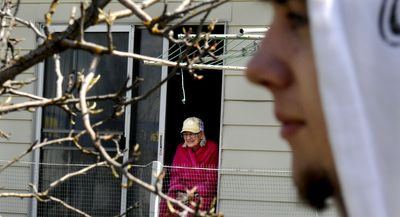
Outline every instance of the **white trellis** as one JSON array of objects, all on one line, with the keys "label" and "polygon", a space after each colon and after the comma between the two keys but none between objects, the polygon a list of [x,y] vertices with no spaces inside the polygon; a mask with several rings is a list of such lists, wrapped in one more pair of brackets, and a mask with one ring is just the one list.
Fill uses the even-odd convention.
[{"label": "white trellis", "polygon": [[[208,36],[209,43],[215,43],[217,48],[214,53],[215,53],[217,58],[209,56],[202,57],[202,63],[192,64],[193,69],[229,70],[236,71],[242,71],[246,69],[246,67],[239,64],[253,56],[257,50],[261,41],[264,37],[264,33],[268,31],[269,27],[265,28],[256,28],[240,29],[239,34],[212,34]],[[153,61],[144,61],[145,64],[152,65],[177,66],[178,64],[174,59],[178,59],[182,54],[183,48],[179,45],[173,44],[166,53],[162,54]],[[180,34],[177,38],[184,38],[185,34]],[[179,65],[186,66],[187,62],[181,62]],[[163,56],[168,56],[168,59],[162,59]],[[194,54],[196,51],[188,54],[189,56]],[[188,35],[193,38],[197,35]]]}]

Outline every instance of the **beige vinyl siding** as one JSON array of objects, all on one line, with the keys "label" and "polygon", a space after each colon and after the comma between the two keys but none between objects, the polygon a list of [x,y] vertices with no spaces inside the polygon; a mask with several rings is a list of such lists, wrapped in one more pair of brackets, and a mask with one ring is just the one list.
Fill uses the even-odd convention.
[{"label": "beige vinyl siding", "polygon": [[232,4],[232,21],[230,25],[233,27],[240,27],[238,28],[244,27],[255,26],[257,25],[264,26],[272,20],[273,14],[272,7],[267,4],[260,1],[254,1],[248,0],[250,1],[234,1]]},{"label": "beige vinyl siding", "polygon": [[[13,160],[17,156],[19,156],[27,150],[34,140],[34,121],[35,112],[20,111],[7,114],[1,116],[0,121],[0,130],[10,134],[10,139],[0,139],[0,167],[4,165],[7,161]],[[31,164],[26,164],[18,163],[4,170],[0,175],[0,192],[29,193],[31,190],[28,184],[32,182],[32,169]],[[10,198],[0,198],[0,216],[7,217],[20,217],[29,215],[29,209],[30,199]],[[36,46],[36,36],[32,31],[22,26],[18,25],[12,33],[12,36],[23,40],[16,47],[15,54],[21,56],[27,53]],[[19,12],[25,19],[35,22],[39,21],[43,19],[43,11],[46,11],[45,6],[40,4],[29,4],[27,5],[23,2]],[[30,80],[36,76],[36,66],[24,71],[21,75],[17,76],[17,80]],[[35,93],[37,88],[36,83],[24,86],[21,90],[31,93]],[[27,100],[26,98],[20,97],[15,97],[11,98],[11,103],[19,103]],[[32,161],[32,155],[27,155],[20,161]],[[4,102],[8,96],[1,96],[0,101]]]},{"label": "beige vinyl siding", "polygon": [[286,169],[290,167],[290,162],[291,156],[289,152],[274,152],[270,151],[248,150],[237,151],[229,150],[223,150],[222,157],[221,168],[227,168],[250,169],[261,169],[274,168],[272,169],[284,168]]},{"label": "beige vinyl siding", "polygon": [[[26,112],[17,112],[5,115],[0,120],[0,130],[10,134],[10,139],[0,139],[0,168],[8,161],[11,160],[25,152],[25,151],[30,145],[33,139],[32,120],[32,113]],[[31,183],[31,166],[26,164],[24,165],[15,165],[4,170],[0,175],[0,192],[6,192],[29,193],[29,188],[28,183]],[[0,198],[0,216],[26,216],[28,212],[28,207],[29,199],[9,198]],[[21,159],[24,161],[32,161],[31,156],[29,155]],[[12,99],[16,102],[20,101],[20,99]]]},{"label": "beige vinyl siding", "polygon": [[[294,216],[296,217],[300,216],[321,217],[334,217],[338,215],[332,210],[328,210],[317,214],[314,210],[303,205],[298,203],[289,203],[273,202],[253,201],[249,201],[248,205],[244,208],[242,203],[235,200],[223,200],[220,206],[224,208],[225,212],[224,213],[225,216],[234,217],[260,216],[271,217],[285,217]],[[243,215],[244,212],[247,215]]]},{"label": "beige vinyl siding", "polygon": [[[45,0],[35,0],[27,1],[25,0],[19,10],[19,14],[24,14],[24,17],[30,17],[30,19],[36,22],[43,22],[44,14],[48,11],[49,5],[49,1]],[[79,12],[79,1],[62,1],[58,6],[53,16],[53,24],[67,24],[73,7],[76,6]],[[232,4],[225,4],[224,8],[217,8],[209,15],[210,19],[208,20],[213,20],[213,18],[218,18],[219,21],[231,21]],[[164,8],[163,4],[156,4],[145,10],[153,17],[158,16],[162,13]],[[131,24],[140,25],[141,23],[139,19],[133,16],[132,17],[121,19],[115,22],[115,24],[127,23]],[[114,11],[119,10],[123,8],[120,3],[116,1],[112,1],[103,11]],[[171,10],[177,6],[179,1],[168,1],[169,5],[168,9]],[[203,17],[197,16],[188,22],[197,22]]]},{"label": "beige vinyl siding", "polygon": [[[223,212],[227,217],[268,216],[278,217],[283,216],[313,217],[315,216],[332,217],[339,216],[334,208],[319,213],[305,206],[299,199],[291,177],[291,154],[288,145],[279,137],[280,126],[273,114],[273,101],[271,93],[248,82],[245,76],[238,73],[230,74],[225,74],[222,138],[221,143],[221,169],[219,187],[219,211]],[[249,171],[244,173],[240,171]]]},{"label": "beige vinyl siding", "polygon": [[273,106],[274,106],[272,101],[244,101],[236,100],[238,101],[227,100],[224,104],[224,114],[223,123],[229,125],[241,125],[272,126],[277,126],[279,125],[275,118],[273,114]]},{"label": "beige vinyl siding", "polygon": [[[1,173],[0,180],[0,192],[3,193],[7,192],[20,193],[29,193],[29,188],[28,183],[30,183],[31,166],[28,164],[19,164],[8,168]],[[25,199],[15,198],[9,197],[11,198],[0,198],[0,216],[8,217],[21,216],[27,216],[28,212],[28,206],[30,199]],[[6,149],[0,146],[1,153]],[[0,162],[0,167],[3,166],[3,162]]]},{"label": "beige vinyl siding", "polygon": [[32,124],[32,120],[27,120],[15,118],[16,119],[12,119],[6,120],[7,119],[2,119],[0,123],[0,129],[3,129],[1,130],[10,134],[10,137],[7,141],[3,141],[6,139],[2,139],[2,143],[0,144],[17,143],[29,143],[32,141],[33,135],[31,124]]},{"label": "beige vinyl siding", "polygon": [[[272,94],[264,88],[253,84],[247,80],[244,72],[238,71],[224,71],[224,89],[221,146],[221,169],[219,191],[219,210],[229,217],[266,216],[280,217],[287,216],[333,216],[337,216],[336,210],[332,209],[318,214],[300,202],[292,180],[291,171],[291,154],[288,145],[279,136],[280,126],[273,114],[274,101]],[[264,3],[252,1],[233,1],[232,6],[232,21],[228,25],[228,33],[238,34],[240,28],[256,28],[265,27],[272,20],[273,14],[272,8]],[[249,58],[234,63],[240,66],[245,66],[249,60]],[[241,50],[235,46],[234,50]]]},{"label": "beige vinyl siding", "polygon": [[[276,120],[273,113],[274,102],[271,93],[264,88],[255,85],[247,81],[244,72],[230,71],[224,71],[224,90],[221,145],[221,168],[228,169],[221,171],[219,187],[219,208],[226,216],[233,217],[256,216],[271,216],[275,217],[286,216],[316,216],[315,211],[306,207],[299,200],[292,179],[290,171],[291,165],[291,154],[288,145],[279,136],[280,125]],[[232,21],[228,25],[228,33],[238,33],[240,28],[265,27],[272,18],[273,10],[264,3],[249,1],[235,1],[232,5]],[[330,211],[326,213],[319,213],[319,216],[336,216],[335,212]],[[239,173],[228,168],[248,170],[253,172],[245,173]],[[244,59],[235,63],[244,67],[249,59]],[[240,50],[240,47],[235,47],[234,50]],[[279,171],[277,172],[264,172],[269,171]]]},{"label": "beige vinyl siding", "polygon": [[[289,151],[289,147],[279,136],[280,127],[270,126],[272,127],[258,126],[250,126],[230,125],[226,125],[223,129],[224,140],[223,149],[226,150],[241,150],[262,151],[266,151],[285,152]],[[258,138],[256,139],[250,139],[252,138]]]},{"label": "beige vinyl siding", "polygon": [[[13,198],[0,198],[0,211],[1,216],[5,217],[20,216],[27,216],[28,212],[27,208],[28,206],[29,200],[25,199]],[[26,192],[14,191],[12,192],[21,193],[28,193]],[[5,191],[0,191],[3,192]]]},{"label": "beige vinyl siding", "polygon": [[225,91],[225,100],[240,100],[247,101],[250,99],[256,101],[272,101],[273,99],[272,94],[264,88],[260,87],[262,86],[257,86],[249,82],[244,75],[236,75],[236,76],[225,73]]},{"label": "beige vinyl siding", "polygon": [[[33,128],[32,113],[26,112],[18,112],[5,115],[0,119],[0,130],[11,134],[9,139],[0,139],[0,168],[8,161],[12,160],[17,156],[19,156],[27,150],[33,141]],[[27,193],[30,191],[28,184],[32,182],[31,177],[32,173],[31,166],[27,164],[21,165],[18,164],[8,168],[0,174],[0,192],[6,192]],[[6,217],[27,216],[29,208],[29,203],[30,199],[8,198],[0,198],[0,216]],[[31,155],[28,155],[21,159],[23,161],[32,161]]]}]

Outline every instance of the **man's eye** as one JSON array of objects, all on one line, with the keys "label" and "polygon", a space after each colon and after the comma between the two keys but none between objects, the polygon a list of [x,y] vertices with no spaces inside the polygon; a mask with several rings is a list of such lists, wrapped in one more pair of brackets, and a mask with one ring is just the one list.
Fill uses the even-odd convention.
[{"label": "man's eye", "polygon": [[308,17],[304,15],[299,14],[292,12],[288,12],[287,17],[291,24],[293,28],[297,28],[302,27],[308,25]]}]

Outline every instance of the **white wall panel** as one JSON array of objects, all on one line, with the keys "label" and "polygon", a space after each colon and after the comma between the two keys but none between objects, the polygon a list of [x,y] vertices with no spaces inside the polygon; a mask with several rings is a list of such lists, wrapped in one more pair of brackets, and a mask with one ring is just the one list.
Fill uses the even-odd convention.
[{"label": "white wall panel", "polygon": [[0,121],[0,122],[4,120],[32,120],[34,114],[30,112],[26,111],[19,111],[17,112],[13,112],[3,115]]},{"label": "white wall panel", "polygon": [[256,1],[244,1],[242,2],[234,2],[233,5],[232,12],[233,16],[232,17],[232,21],[230,25],[238,26],[239,25],[245,26],[260,25],[267,25],[270,21],[272,19],[273,13],[272,7],[268,4]]},{"label": "white wall panel", "polygon": [[[19,165],[21,166],[12,166],[7,168],[1,173],[0,178],[0,189],[11,191],[26,191],[30,190],[28,185],[30,182],[31,173],[31,169],[30,165],[23,165],[25,166]],[[4,164],[5,163],[0,161],[0,167],[4,165]]]},{"label": "white wall panel", "polygon": [[[44,14],[48,11],[50,2],[52,1],[41,0],[37,1],[28,1],[20,7],[19,14],[23,14],[25,18],[29,18],[33,21],[38,22],[43,22],[44,18]],[[72,6],[76,6],[79,11],[79,1],[63,1],[57,8],[53,16],[53,24],[65,24],[68,20],[72,10]],[[218,8],[212,12],[209,16],[209,20],[217,19],[217,17],[219,21],[231,21],[231,16],[232,6],[229,2],[222,7]],[[153,17],[158,16],[162,13],[164,6],[161,4],[157,4],[145,10],[149,15]],[[113,1],[113,2],[103,10],[108,11],[106,12],[119,10],[126,9],[120,5],[117,1]],[[134,16],[117,21],[120,22],[134,22],[139,25],[142,22]],[[169,5],[168,9],[173,10],[178,5],[173,1],[169,1]],[[198,22],[203,16],[197,16],[188,22]]]},{"label": "white wall panel", "polygon": [[251,151],[249,150],[258,151],[260,150],[265,151],[290,151],[289,147],[285,141],[279,136],[280,127],[251,126],[232,126],[226,125],[223,129],[223,143],[222,148],[225,150],[244,150]]},{"label": "white wall panel", "polygon": [[[31,143],[20,143],[4,142],[0,142],[0,160],[4,161],[5,160],[12,160],[17,156],[19,156],[26,151],[30,144]],[[29,153],[28,155],[21,159],[23,161],[31,161],[31,156]],[[1,177],[3,175],[1,174],[0,174]]]},{"label": "white wall panel", "polygon": [[338,216],[337,212],[333,209],[329,209],[318,213],[314,210],[307,207],[301,203],[288,203],[266,202],[244,201],[220,200],[220,207],[222,212],[228,217],[248,217],[252,216],[273,217],[334,217]]},{"label": "white wall panel", "polygon": [[224,106],[224,117],[223,124],[250,125],[255,125],[274,126],[278,126],[280,125],[277,121],[274,115],[273,102],[261,101],[225,101]]},{"label": "white wall panel", "polygon": [[266,89],[263,87],[254,84],[247,80],[246,76],[236,75],[238,76],[225,76],[225,99],[228,100],[241,100],[245,101],[252,100],[259,100],[272,101],[273,99],[271,92]]},{"label": "white wall panel", "polygon": [[9,140],[1,138],[0,139],[0,143],[5,142],[24,143],[28,143],[32,142],[33,138],[32,121],[26,120],[0,120],[0,129],[4,132],[10,133],[10,138]]},{"label": "white wall panel", "polygon": [[226,150],[222,150],[222,163],[221,168],[233,168],[256,169],[281,168],[287,169],[291,167],[291,156],[290,152],[281,152],[259,151],[248,151]]},{"label": "white wall panel", "polygon": [[[6,217],[8,216],[8,213],[13,214],[26,214],[28,210],[27,209],[29,201],[29,199],[11,198],[0,198],[0,215]],[[22,192],[15,192],[18,193],[26,193],[28,192],[24,192],[20,191]],[[5,191],[0,191],[0,192],[4,192]]]},{"label": "white wall panel", "polygon": [[293,185],[291,177],[283,177],[261,176],[262,175],[255,176],[247,175],[249,176],[224,175],[221,177],[220,184],[226,186],[226,188],[220,190],[220,199],[238,200],[255,201],[263,201],[286,202],[298,202],[296,191]]},{"label": "white wall panel", "polygon": [[11,33],[11,37],[13,37],[21,40],[16,46],[16,48],[28,49],[32,49],[36,43],[36,38],[34,32],[28,28],[24,27],[16,27]]}]

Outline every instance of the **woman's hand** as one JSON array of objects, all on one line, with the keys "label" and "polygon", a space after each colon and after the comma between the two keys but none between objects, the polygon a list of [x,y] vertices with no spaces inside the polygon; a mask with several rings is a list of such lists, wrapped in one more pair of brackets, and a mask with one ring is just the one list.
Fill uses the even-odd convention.
[{"label": "woman's hand", "polygon": [[189,202],[188,194],[187,193],[182,191],[178,191],[177,194],[177,195],[176,199],[181,201],[182,203],[186,204],[190,203]]}]

